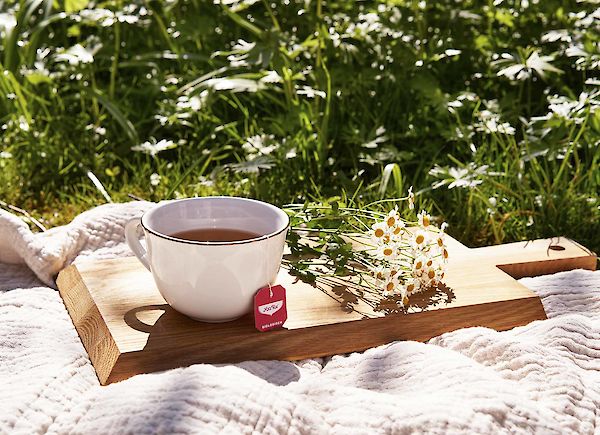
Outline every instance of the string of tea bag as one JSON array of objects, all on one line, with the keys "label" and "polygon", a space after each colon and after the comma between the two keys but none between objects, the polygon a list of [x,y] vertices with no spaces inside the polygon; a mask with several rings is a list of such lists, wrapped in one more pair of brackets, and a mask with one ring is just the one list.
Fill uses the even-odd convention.
[{"label": "string of tea bag", "polygon": [[[266,278],[267,277],[269,277],[267,267],[268,263],[268,259],[266,255],[263,259],[264,270]],[[271,299],[273,298],[273,294],[271,280],[269,279],[267,284],[269,288],[269,298]],[[266,249],[265,252],[268,256],[268,249]],[[268,245],[268,240],[266,240],[266,241]]]}]

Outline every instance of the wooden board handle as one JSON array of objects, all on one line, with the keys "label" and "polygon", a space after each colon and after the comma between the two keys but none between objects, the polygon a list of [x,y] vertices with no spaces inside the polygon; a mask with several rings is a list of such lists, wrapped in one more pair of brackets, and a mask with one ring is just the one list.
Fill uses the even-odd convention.
[{"label": "wooden board handle", "polygon": [[554,237],[556,238],[543,239],[472,249],[471,253],[481,259],[487,260],[515,279],[538,276],[576,269],[596,270],[597,262],[596,254],[576,242],[565,237]]}]

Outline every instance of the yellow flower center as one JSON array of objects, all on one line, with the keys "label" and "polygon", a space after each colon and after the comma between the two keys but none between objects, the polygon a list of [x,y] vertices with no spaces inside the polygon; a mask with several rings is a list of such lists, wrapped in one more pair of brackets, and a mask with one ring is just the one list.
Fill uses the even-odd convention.
[{"label": "yellow flower center", "polygon": [[402,228],[400,227],[396,227],[393,232],[394,235],[397,235],[401,233],[402,232]]},{"label": "yellow flower center", "polygon": [[384,233],[383,229],[379,228],[377,228],[374,233],[374,235],[378,238],[379,238],[383,237]]},{"label": "yellow flower center", "polygon": [[419,261],[415,263],[415,268],[417,269],[421,269],[423,265],[422,262],[423,261]]},{"label": "yellow flower center", "polygon": [[392,276],[392,277],[396,275],[397,273],[397,271],[392,269],[390,272],[390,276]]},{"label": "yellow flower center", "polygon": [[403,303],[405,306],[409,304],[409,300],[407,296],[404,296],[403,301]]},{"label": "yellow flower center", "polygon": [[376,275],[376,278],[381,280],[382,279],[384,278],[383,272],[379,271],[378,271]]},{"label": "yellow flower center", "polygon": [[432,266],[433,263],[432,260],[428,260],[426,264],[427,264],[428,267]]},{"label": "yellow flower center", "polygon": [[438,246],[442,247],[444,243],[441,237],[437,239]]},{"label": "yellow flower center", "polygon": [[424,236],[421,234],[417,235],[417,236],[415,240],[417,244],[420,244],[424,242]]},{"label": "yellow flower center", "polygon": [[391,256],[393,252],[393,249],[391,248],[386,248],[383,250],[383,254],[386,256]]},{"label": "yellow flower center", "polygon": [[432,269],[430,269],[428,273],[428,277],[431,279],[433,279],[435,276],[435,271]]},{"label": "yellow flower center", "polygon": [[389,227],[391,227],[395,225],[396,221],[395,217],[391,216],[389,216],[386,222]]},{"label": "yellow flower center", "polygon": [[443,253],[442,251],[443,257],[447,259],[448,257],[448,251],[445,249],[443,249]]},{"label": "yellow flower center", "polygon": [[409,284],[407,287],[407,291],[408,293],[412,293],[414,291],[415,287],[415,285],[413,284]]},{"label": "yellow flower center", "polygon": [[392,283],[391,281],[386,284],[386,289],[387,291],[391,291],[393,290],[395,286],[393,282]]},{"label": "yellow flower center", "polygon": [[429,226],[430,222],[430,221],[429,217],[425,215],[424,217],[423,215],[423,226],[425,227]]}]

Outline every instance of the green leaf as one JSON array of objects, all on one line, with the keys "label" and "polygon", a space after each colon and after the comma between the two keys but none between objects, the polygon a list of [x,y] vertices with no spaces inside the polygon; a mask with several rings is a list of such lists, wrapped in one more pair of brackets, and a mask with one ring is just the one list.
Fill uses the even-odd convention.
[{"label": "green leaf", "polygon": [[[28,31],[31,25],[32,18],[40,8],[40,6],[44,6],[44,0],[32,0],[20,2],[22,6],[19,10],[16,17],[17,24],[2,42],[4,54],[4,67],[13,73],[17,71],[21,59],[20,55],[24,54],[24,50],[18,46],[20,36],[23,31]],[[49,13],[49,8],[42,8],[43,18]]]},{"label": "green leaf", "polygon": [[477,49],[481,50],[490,49],[491,45],[490,41],[488,37],[484,35],[480,35],[475,38],[475,45]]},{"label": "green leaf", "polygon": [[514,18],[511,12],[507,10],[503,9],[500,9],[496,11],[495,18],[498,22],[508,27],[513,27],[514,25]]},{"label": "green leaf", "polygon": [[67,29],[67,35],[70,37],[77,37],[81,35],[81,33],[80,26],[76,24],[71,26]]},{"label": "green leaf", "polygon": [[260,38],[262,37],[263,33],[261,29],[239,15],[230,11],[225,7],[225,11],[228,17],[241,27],[244,28]]},{"label": "green leaf", "polygon": [[119,166],[115,166],[111,168],[110,167],[105,169],[105,174],[112,178],[113,178],[119,175],[121,171],[121,169]]},{"label": "green leaf", "polygon": [[14,101],[17,109],[17,113],[25,118],[28,124],[31,124],[32,118],[28,108],[28,100],[24,94],[28,90],[24,87],[23,87],[11,72],[2,68],[0,63],[0,89],[3,93],[4,99],[8,93],[14,93],[16,97]]},{"label": "green leaf", "polygon": [[87,7],[89,0],[65,0],[64,4],[65,12],[70,13],[76,12],[83,9]]},{"label": "green leaf", "polygon": [[393,178],[396,196],[401,196],[403,191],[403,180],[401,171],[399,166],[395,163],[390,163],[385,166],[383,171],[380,183],[379,189],[379,193],[382,199],[385,195],[391,178]]},{"label": "green leaf", "polygon": [[31,84],[36,85],[43,83],[52,83],[52,79],[46,75],[39,73],[32,73],[26,75],[26,78]]}]

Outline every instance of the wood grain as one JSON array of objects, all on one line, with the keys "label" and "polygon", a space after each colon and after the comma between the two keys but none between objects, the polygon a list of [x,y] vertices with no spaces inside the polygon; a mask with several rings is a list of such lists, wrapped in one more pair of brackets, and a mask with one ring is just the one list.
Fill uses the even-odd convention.
[{"label": "wood grain", "polygon": [[134,257],[85,263],[69,266],[60,273],[57,281],[59,289],[69,313],[103,385],[128,378],[133,375],[200,363],[223,363],[262,359],[294,360],[362,350],[396,340],[427,340],[442,333],[469,326],[482,326],[504,330],[546,318],[540,299],[514,279],[578,268],[596,269],[596,255],[564,237],[473,249],[467,248],[454,240],[449,241],[450,258],[446,280],[451,296],[444,303],[415,305],[408,314],[394,314],[392,310],[377,310],[360,300],[352,305],[352,310],[341,310],[342,297],[324,283],[317,288],[297,281],[283,269],[278,276],[278,282],[286,287],[288,300],[288,319],[284,329],[262,333],[254,329],[253,319],[249,316],[222,325],[196,322],[171,309],[157,291],[152,277]]},{"label": "wood grain", "polygon": [[119,350],[108,325],[100,313],[97,303],[86,286],[76,267],[72,265],[61,271],[57,280],[59,291],[85,348],[96,371],[101,384],[105,385],[120,355]]}]

